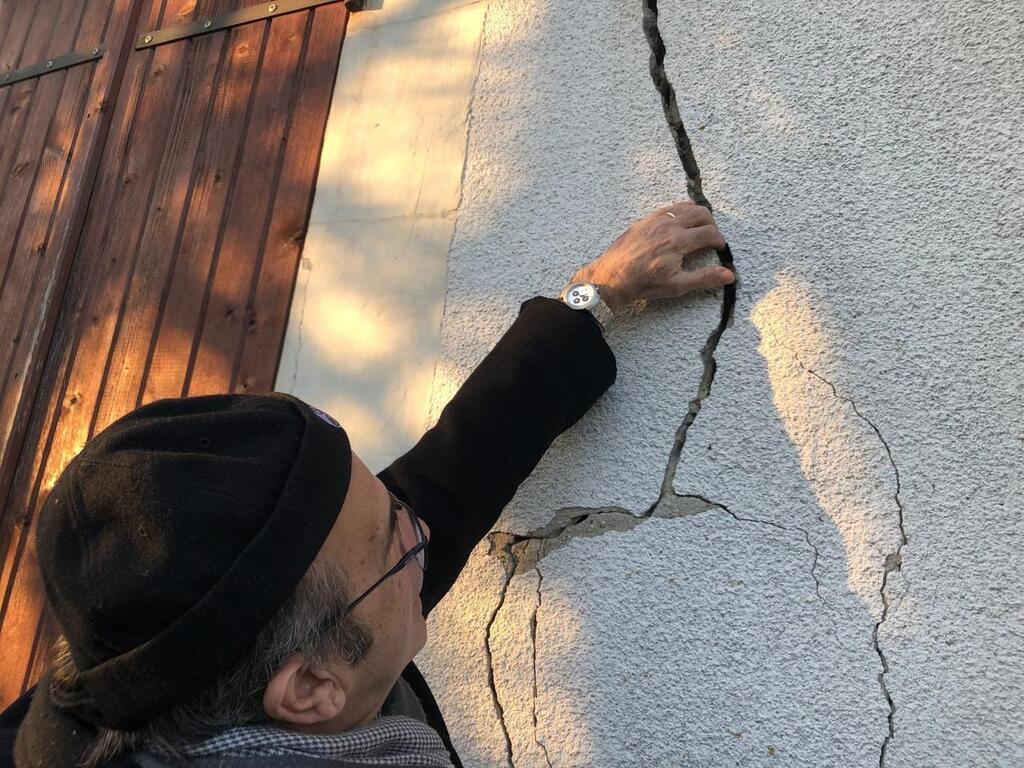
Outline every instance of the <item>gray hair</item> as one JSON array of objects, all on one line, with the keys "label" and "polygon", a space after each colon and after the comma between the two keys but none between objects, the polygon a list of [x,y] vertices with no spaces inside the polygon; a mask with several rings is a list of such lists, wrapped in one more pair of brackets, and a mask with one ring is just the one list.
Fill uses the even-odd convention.
[{"label": "gray hair", "polygon": [[[122,730],[99,727],[97,736],[75,768],[95,768],[105,761],[122,753],[137,751],[149,744],[170,755],[177,764],[188,765],[187,759],[178,748],[237,725],[272,722],[263,707],[264,692],[271,679],[293,653],[298,652],[313,666],[324,666],[342,659],[353,665],[362,662],[372,646],[373,637],[368,625],[344,613],[351,600],[343,572],[335,565],[317,560],[308,570],[288,600],[259,635],[250,651],[232,668],[209,685],[192,693],[136,730]],[[53,644],[53,690],[68,689],[76,683],[79,674],[72,659],[67,639],[62,633]]]}]

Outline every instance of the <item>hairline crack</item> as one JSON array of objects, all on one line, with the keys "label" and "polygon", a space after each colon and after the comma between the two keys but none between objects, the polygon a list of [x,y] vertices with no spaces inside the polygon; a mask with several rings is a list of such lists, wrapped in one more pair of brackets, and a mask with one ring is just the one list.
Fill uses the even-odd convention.
[{"label": "hairline crack", "polygon": [[853,399],[839,394],[835,384],[805,364],[796,351],[781,340],[770,322],[765,326],[777,344],[789,352],[800,367],[807,373],[829,386],[835,398],[849,403],[855,414],[873,430],[884,448],[894,473],[896,486],[894,494],[900,538],[897,548],[886,555],[879,592],[883,608],[880,618],[874,625],[872,632],[872,643],[881,663],[882,669],[877,678],[889,708],[887,719],[888,731],[881,746],[879,758],[879,768],[884,768],[888,745],[895,736],[895,703],[884,678],[889,672],[888,660],[879,643],[878,637],[881,624],[885,622],[888,616],[889,604],[886,588],[890,572],[902,571],[902,547],[910,542],[905,528],[904,511],[899,496],[901,485],[899,471],[887,442],[876,425],[861,412]]}]

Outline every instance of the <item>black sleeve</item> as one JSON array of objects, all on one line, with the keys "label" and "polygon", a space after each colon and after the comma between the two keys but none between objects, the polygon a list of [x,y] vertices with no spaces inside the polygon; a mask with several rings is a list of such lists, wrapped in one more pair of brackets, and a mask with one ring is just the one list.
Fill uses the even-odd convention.
[{"label": "black sleeve", "polygon": [[437,423],[416,444],[377,476],[424,519],[432,529],[422,597],[425,616],[451,588],[474,547],[495,523],[500,513],[558,435],[573,425],[616,380],[616,363],[596,320],[587,312],[573,310],[559,300],[536,296],[522,304],[518,318],[474,371],[443,410]]}]

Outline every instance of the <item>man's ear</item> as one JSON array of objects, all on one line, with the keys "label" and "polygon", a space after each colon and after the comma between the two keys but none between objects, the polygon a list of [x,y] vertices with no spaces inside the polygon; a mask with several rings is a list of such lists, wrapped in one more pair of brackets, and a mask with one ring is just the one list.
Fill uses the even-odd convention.
[{"label": "man's ear", "polygon": [[344,708],[347,698],[342,679],[323,670],[313,669],[306,665],[304,657],[299,654],[293,654],[272,679],[265,690],[263,701],[264,709],[270,718],[298,724],[315,724],[335,719]]}]

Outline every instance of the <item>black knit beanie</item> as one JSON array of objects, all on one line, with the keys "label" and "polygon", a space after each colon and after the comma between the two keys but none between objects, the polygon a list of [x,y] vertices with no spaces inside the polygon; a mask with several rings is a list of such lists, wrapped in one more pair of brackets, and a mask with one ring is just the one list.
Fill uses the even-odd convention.
[{"label": "black knit beanie", "polygon": [[57,705],[98,726],[134,730],[189,693],[217,678],[239,661],[298,584],[325,542],[346,496],[351,474],[351,450],[346,433],[333,418],[288,394],[220,395],[158,400],[129,413],[95,436],[63,472],[41,510],[35,542],[48,601],[66,636],[82,682],[76,691],[54,694]]}]

